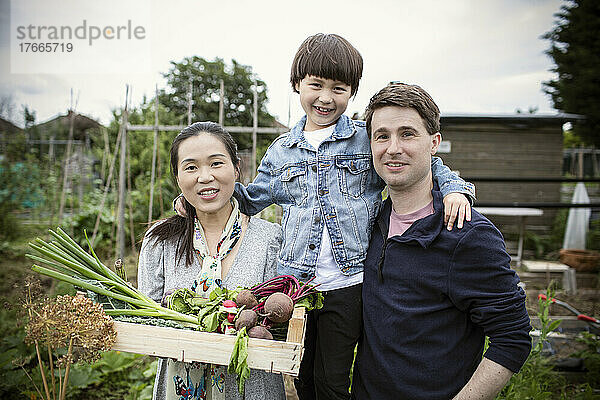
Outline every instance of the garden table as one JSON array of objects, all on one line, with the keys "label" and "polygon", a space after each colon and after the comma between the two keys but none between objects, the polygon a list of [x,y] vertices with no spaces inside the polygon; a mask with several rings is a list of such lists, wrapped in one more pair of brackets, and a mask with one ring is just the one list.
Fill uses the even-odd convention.
[{"label": "garden table", "polygon": [[511,257],[515,262],[517,268],[521,266],[522,262],[523,245],[525,226],[525,218],[531,216],[539,216],[543,215],[543,210],[535,208],[515,207],[474,207],[474,209],[484,215],[509,216],[517,217],[518,221],[519,231],[517,253],[516,257]]}]

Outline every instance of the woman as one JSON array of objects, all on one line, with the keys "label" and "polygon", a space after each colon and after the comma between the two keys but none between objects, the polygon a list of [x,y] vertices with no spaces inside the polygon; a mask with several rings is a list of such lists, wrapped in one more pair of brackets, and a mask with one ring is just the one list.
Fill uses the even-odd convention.
[{"label": "woman", "polygon": [[[197,122],[182,130],[172,143],[170,154],[172,173],[185,198],[186,218],[176,215],[155,224],[147,232],[142,245],[138,269],[138,289],[159,302],[168,290],[184,287],[190,287],[205,297],[216,287],[234,288],[241,286],[248,287],[276,276],[276,258],[281,242],[281,229],[278,225],[239,213],[237,201],[233,198],[234,186],[240,175],[240,162],[234,140],[220,125],[209,122]],[[154,399],[231,399],[243,398],[238,392],[235,375],[228,375],[225,368],[196,363],[191,364],[160,359],[154,389]],[[253,369],[245,385],[245,399],[285,399],[282,376]]]}]

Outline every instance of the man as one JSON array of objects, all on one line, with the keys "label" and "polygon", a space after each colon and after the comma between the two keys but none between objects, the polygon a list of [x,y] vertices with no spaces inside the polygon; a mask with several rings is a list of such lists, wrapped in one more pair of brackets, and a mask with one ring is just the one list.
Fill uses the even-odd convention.
[{"label": "man", "polygon": [[[387,184],[389,195],[375,224],[365,265],[363,289],[364,327],[355,365],[352,392],[354,399],[492,399],[526,360],[531,348],[530,323],[525,306],[525,293],[517,285],[519,279],[509,265],[510,261],[501,234],[490,221],[475,211],[462,229],[446,230],[444,226],[442,195],[432,184],[431,159],[441,141],[438,108],[431,97],[417,85],[390,84],[372,97],[366,113],[367,130],[370,136],[375,170]],[[485,336],[490,338],[489,349],[483,354]]]}]

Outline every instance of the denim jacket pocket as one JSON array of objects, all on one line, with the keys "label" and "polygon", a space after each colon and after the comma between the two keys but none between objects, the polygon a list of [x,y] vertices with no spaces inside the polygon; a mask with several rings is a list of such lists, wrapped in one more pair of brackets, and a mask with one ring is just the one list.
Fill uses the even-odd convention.
[{"label": "denim jacket pocket", "polygon": [[296,164],[284,166],[279,176],[279,180],[281,181],[283,187],[292,202],[293,201],[296,205],[300,205],[308,198],[308,191],[306,179],[307,167],[303,162],[302,164]]},{"label": "denim jacket pocket", "polygon": [[358,197],[364,194],[367,175],[370,168],[370,157],[347,156],[343,157],[338,156],[335,160],[338,172],[338,180],[341,192],[356,197]]}]

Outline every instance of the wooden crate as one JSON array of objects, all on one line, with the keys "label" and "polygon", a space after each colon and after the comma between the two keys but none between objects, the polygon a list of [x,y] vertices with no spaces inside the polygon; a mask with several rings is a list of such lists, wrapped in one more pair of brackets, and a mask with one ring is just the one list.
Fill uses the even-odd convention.
[{"label": "wooden crate", "polygon": [[[195,361],[223,365],[228,365],[236,337],[228,335],[138,324],[114,321],[117,332],[117,338],[112,350],[162,357],[166,357],[188,362]],[[248,368],[297,376],[303,352],[303,345],[305,330],[305,311],[304,307],[297,307],[294,312],[289,324],[286,342],[281,341],[249,338],[248,347]]]}]

